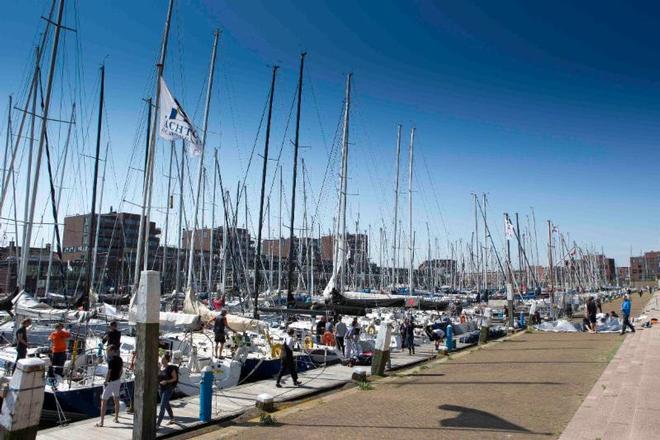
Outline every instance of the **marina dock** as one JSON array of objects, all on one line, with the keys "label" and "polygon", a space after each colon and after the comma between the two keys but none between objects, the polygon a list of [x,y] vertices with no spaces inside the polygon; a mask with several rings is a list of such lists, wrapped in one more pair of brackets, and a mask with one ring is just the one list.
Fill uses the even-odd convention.
[{"label": "marina dock", "polygon": [[[350,382],[354,368],[338,364],[323,368],[314,369],[299,374],[299,380],[304,384],[299,387],[292,387],[290,377],[282,388],[276,388],[274,380],[262,381],[237,386],[227,390],[220,390],[214,394],[212,424],[239,416],[254,407],[257,396],[263,393],[267,393],[273,396],[276,403],[292,401],[333,389],[341,387]],[[132,435],[133,415],[126,412],[120,412],[119,423],[114,423],[111,413],[106,416],[103,429],[95,426],[99,419],[95,418],[69,424],[65,426],[50,428],[39,432],[37,438],[44,440],[73,440],[93,438],[97,440],[113,440],[130,439]],[[198,428],[205,425],[199,421],[199,396],[193,396],[172,401],[172,407],[177,421],[176,425],[163,425],[159,430],[159,436],[165,436]],[[401,369],[434,358],[436,355],[433,344],[426,344],[416,348],[416,354],[411,356],[405,351],[391,353],[391,370]],[[370,375],[370,366],[361,367]]]}]

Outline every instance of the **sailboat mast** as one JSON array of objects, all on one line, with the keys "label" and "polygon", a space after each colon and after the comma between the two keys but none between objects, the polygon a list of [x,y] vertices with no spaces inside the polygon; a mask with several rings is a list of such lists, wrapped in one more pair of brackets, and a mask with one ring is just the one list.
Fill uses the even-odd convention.
[{"label": "sailboat mast", "polygon": [[214,37],[207,83],[206,100],[203,119],[202,142],[202,146],[197,175],[195,202],[191,236],[189,243],[190,248],[187,279],[187,288],[191,290],[193,279],[194,254],[195,240],[195,233],[197,226],[201,185],[203,176],[204,162],[204,154],[206,143],[207,131],[211,97],[215,67],[215,63],[217,50],[217,45],[219,37],[219,30],[214,31]]},{"label": "sailboat mast", "polygon": [[409,221],[409,278],[408,282],[409,286],[409,295],[412,295],[413,291],[413,261],[414,257],[413,218],[413,211],[412,213],[413,205],[412,193],[413,169],[414,145],[414,139],[415,129],[414,126],[411,130],[409,152],[409,170],[408,181]]},{"label": "sailboat mast", "polygon": [[488,236],[488,232],[486,216],[487,202],[487,198],[486,193],[482,193],[483,203],[483,211],[484,233],[483,270],[483,288],[488,290],[488,263],[489,257]]},{"label": "sailboat mast", "polygon": [[272,76],[269,97],[268,117],[265,137],[263,161],[260,196],[259,215],[258,221],[255,270],[254,316],[255,320],[259,318],[258,307],[258,298],[260,290],[261,251],[262,247],[263,214],[264,204],[265,188],[267,173],[267,167],[272,116],[272,111],[275,88],[275,83],[278,66],[274,65],[272,69]]},{"label": "sailboat mast", "polygon": [[99,211],[96,217],[97,221],[95,231],[94,246],[92,258],[91,282],[93,287],[94,281],[96,278],[97,257],[98,251],[98,241],[100,232],[101,216],[101,211],[103,204],[103,198],[106,174],[108,155],[109,144],[107,142],[105,152],[105,158],[103,167],[103,171],[101,177],[101,183],[98,207],[99,205]]},{"label": "sailboat mast", "polygon": [[161,270],[161,276],[164,283],[168,273],[167,268],[168,234],[169,230],[169,214],[172,206],[171,201],[172,198],[171,193],[172,167],[175,151],[175,143],[173,139],[170,143],[170,156],[168,173],[167,177],[168,181],[166,198],[165,215],[164,237]]},{"label": "sailboat mast", "polygon": [[[73,125],[75,124],[75,102],[72,106],[71,116],[65,143],[60,176],[56,206],[56,210],[59,210],[63,184],[63,179],[65,174],[68,152],[70,137]],[[55,228],[53,228],[51,242],[51,251],[49,255],[48,267],[45,288],[45,293],[48,294],[50,286],[51,273],[53,260],[53,253],[52,246],[56,239],[55,234],[56,233]]]},{"label": "sailboat mast", "polygon": [[296,207],[295,203],[298,160],[300,127],[301,109],[304,63],[306,53],[302,52],[300,59],[300,65],[297,94],[297,105],[296,126],[294,146],[294,158],[292,184],[292,196],[290,222],[290,234],[288,258],[287,277],[287,307],[291,308],[294,303],[294,299],[292,286],[293,280],[294,256],[294,243],[293,245],[294,235],[295,215]]},{"label": "sailboat mast", "polygon": [[175,274],[175,292],[181,292],[181,260],[182,238],[183,205],[184,201],[183,194],[184,188],[185,166],[185,143],[181,142],[181,156],[179,182],[178,224],[177,233],[176,271]]},{"label": "sailboat mast", "polygon": [[87,255],[86,262],[86,271],[87,279],[86,294],[83,298],[83,308],[89,309],[89,299],[93,285],[92,262],[95,234],[94,223],[96,212],[96,204],[99,161],[102,125],[104,97],[105,66],[102,65],[100,69],[100,84],[99,107],[97,123],[97,132],[95,156],[94,169],[92,185],[92,193],[91,208],[88,226]]},{"label": "sailboat mast", "polygon": [[214,151],[213,181],[212,197],[211,212],[211,226],[210,233],[209,252],[208,275],[208,291],[213,292],[214,290],[212,286],[213,282],[213,272],[214,250],[215,226],[215,211],[216,197],[217,175],[215,164],[217,161],[217,147]]},{"label": "sailboat mast", "polygon": [[401,133],[402,125],[398,123],[397,130],[396,160],[395,183],[394,212],[393,237],[392,239],[393,243],[392,246],[393,250],[392,257],[392,278],[391,276],[392,287],[396,287],[397,281],[396,265],[397,263],[397,250],[398,242],[397,244],[398,210],[399,186],[399,178],[401,139]]},{"label": "sailboat mast", "polygon": [[347,189],[347,180],[349,144],[349,125],[350,115],[351,93],[351,85],[352,73],[347,74],[345,97],[345,107],[343,128],[342,167],[341,176],[340,223],[342,238],[342,245],[338,249],[342,256],[340,260],[342,263],[342,267],[338,268],[341,272],[339,280],[340,292],[344,291],[346,280],[346,271],[347,263],[346,258],[347,244],[346,221]]},{"label": "sailboat mast", "polygon": [[[43,103],[43,111],[36,165],[35,168],[35,175],[31,197],[30,212],[27,221],[28,227],[26,231],[26,236],[24,241],[25,245],[22,262],[21,279],[19,285],[19,289],[24,289],[27,275],[27,266],[29,255],[29,248],[31,239],[32,227],[34,216],[40,172],[40,166],[43,149],[46,140],[47,128],[52,88],[52,84],[55,72],[59,42],[64,6],[64,0],[60,0],[58,12],[57,24],[55,28],[54,39],[51,54],[45,99]],[[36,95],[36,82],[35,84],[35,97]]]},{"label": "sailboat mast", "polygon": [[156,67],[157,72],[156,78],[155,114],[151,121],[146,122],[152,126],[151,135],[148,140],[149,146],[147,153],[147,165],[145,168],[145,174],[146,178],[144,182],[140,223],[139,227],[138,236],[134,278],[134,290],[136,293],[139,282],[140,262],[144,255],[144,262],[143,266],[144,270],[148,270],[148,256],[150,224],[149,222],[151,207],[151,199],[156,136],[158,116],[159,112],[161,88],[161,78],[163,74],[167,48],[173,4],[173,0],[169,2],[159,61]]}]

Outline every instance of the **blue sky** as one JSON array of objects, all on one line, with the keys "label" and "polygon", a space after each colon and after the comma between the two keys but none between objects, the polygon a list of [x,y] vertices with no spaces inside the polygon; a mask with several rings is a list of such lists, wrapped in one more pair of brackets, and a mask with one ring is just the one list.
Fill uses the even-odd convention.
[{"label": "blue sky", "polygon": [[[624,266],[630,253],[658,247],[658,190],[655,184],[660,134],[660,9],[651,2],[438,2],[422,1],[396,2],[208,1],[178,0],[175,7],[165,73],[170,88],[196,122],[201,125],[204,85],[214,27],[220,27],[222,34],[206,152],[218,146],[223,180],[232,192],[244,174],[266,100],[272,63],[281,65],[275,98],[271,155],[276,156],[281,144],[286,199],[290,197],[293,120],[285,139],[284,133],[295,89],[300,51],[307,50],[301,140],[305,162],[309,213],[317,209],[323,232],[331,228],[336,204],[336,161],[321,193],[328,155],[341,112],[345,74],[354,72],[351,130],[349,223],[353,228],[359,212],[361,231],[371,225],[375,235],[383,222],[391,233],[396,123],[403,124],[401,219],[407,220],[407,143],[409,127],[415,125],[414,216],[418,254],[426,254],[426,222],[446,255],[447,241],[470,238],[472,223],[471,192],[487,192],[490,200],[489,218],[501,244],[502,212],[520,212],[522,221],[534,206],[540,236],[544,236],[543,222],[550,218],[575,241],[606,252]],[[105,58],[107,102],[103,138],[110,148],[103,211],[112,206],[134,211],[139,199],[139,171],[143,158],[145,113],[143,99],[153,94],[154,73],[167,2],[151,0],[67,2],[65,23],[79,31],[65,35],[55,84],[53,117],[67,119],[74,97],[80,110],[74,159],[67,173],[62,211],[71,214],[89,210],[91,163],[84,155],[93,152],[98,90],[98,67]],[[46,1],[29,0],[8,3],[1,18],[3,67],[0,71],[0,95],[5,118],[6,97],[12,92],[22,107],[34,44],[49,5]],[[169,145],[158,142],[156,206],[165,207]],[[251,228],[256,224],[260,160],[255,154],[247,179]],[[57,157],[62,157],[63,127],[49,128]],[[36,215],[50,222],[42,175],[43,201]],[[277,227],[277,189],[275,185],[271,226]],[[46,227],[38,230],[34,242],[51,240]],[[18,175],[19,218],[23,209],[21,181],[25,173]],[[257,141],[257,153],[263,148],[263,129]],[[164,222],[163,210],[156,211],[156,221]],[[7,206],[1,216],[12,214]]]}]

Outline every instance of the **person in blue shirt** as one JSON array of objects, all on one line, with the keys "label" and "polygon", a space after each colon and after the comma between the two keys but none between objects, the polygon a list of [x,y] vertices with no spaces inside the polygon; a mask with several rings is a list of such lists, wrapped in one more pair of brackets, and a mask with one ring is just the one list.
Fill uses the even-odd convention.
[{"label": "person in blue shirt", "polygon": [[629,295],[625,294],[621,308],[623,320],[621,332],[622,336],[626,331],[627,327],[631,327],[630,328],[634,334],[635,329],[630,321],[631,303]]}]

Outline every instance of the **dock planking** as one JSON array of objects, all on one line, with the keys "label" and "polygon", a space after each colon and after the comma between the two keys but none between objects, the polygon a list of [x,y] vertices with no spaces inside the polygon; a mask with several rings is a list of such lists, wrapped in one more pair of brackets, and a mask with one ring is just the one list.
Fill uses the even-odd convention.
[{"label": "dock planking", "polygon": [[[275,402],[283,402],[295,400],[340,387],[351,381],[353,368],[340,365],[333,365],[328,367],[311,370],[298,374],[303,386],[294,387],[289,376],[281,388],[276,388],[274,380],[261,381],[242,385],[225,390],[215,390],[212,406],[212,424],[239,416],[254,407],[257,396],[266,392],[274,397]],[[132,438],[133,415],[121,411],[118,424],[114,422],[111,414],[106,416],[103,429],[96,427],[97,418],[72,423],[68,425],[39,431],[37,438],[41,440],[80,440],[92,437],[96,440],[120,440]],[[205,425],[199,421],[199,396],[193,396],[171,401],[177,424],[167,425],[167,415],[158,433],[159,437],[189,430]],[[407,354],[407,350],[391,353],[392,370],[406,367],[432,358],[435,354],[433,343],[416,347],[417,354],[411,356]],[[370,367],[364,367],[367,371],[370,375]]]}]

